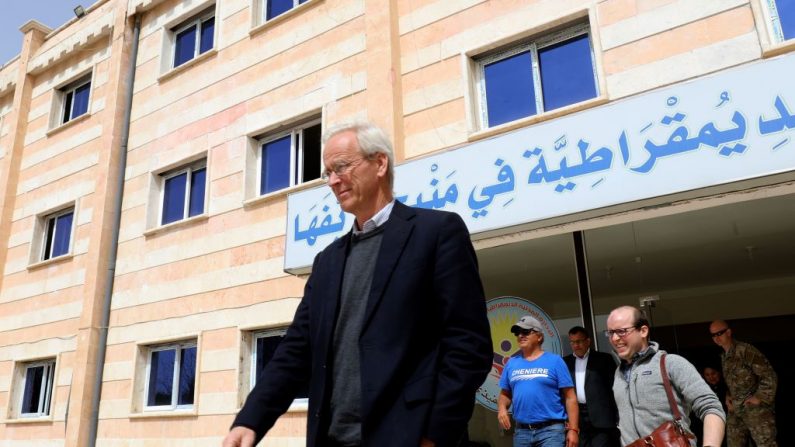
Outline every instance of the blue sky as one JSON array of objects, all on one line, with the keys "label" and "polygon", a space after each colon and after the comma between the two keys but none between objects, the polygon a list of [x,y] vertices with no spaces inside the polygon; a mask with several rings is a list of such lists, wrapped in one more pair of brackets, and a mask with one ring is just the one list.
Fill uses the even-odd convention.
[{"label": "blue sky", "polygon": [[18,29],[29,20],[34,19],[53,29],[57,28],[74,16],[73,8],[81,3],[86,9],[97,0],[0,0],[0,4],[4,8],[0,14],[0,65],[3,65],[21,52],[22,33]]}]

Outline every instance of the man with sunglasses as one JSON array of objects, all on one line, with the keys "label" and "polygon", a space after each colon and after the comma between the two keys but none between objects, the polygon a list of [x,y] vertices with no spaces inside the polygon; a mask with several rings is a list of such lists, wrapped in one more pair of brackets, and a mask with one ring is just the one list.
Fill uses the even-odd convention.
[{"label": "man with sunglasses", "polygon": [[511,407],[516,426],[514,434],[514,447],[578,447],[579,423],[577,399],[572,378],[562,358],[557,354],[543,352],[544,331],[539,321],[530,315],[525,315],[510,330],[516,336],[521,353],[509,359],[500,378],[501,391],[498,400],[498,421],[505,430],[511,429],[511,424],[507,409]]},{"label": "man with sunglasses", "polygon": [[289,407],[298,389],[309,384],[306,445],[312,447],[456,447],[463,436],[474,407],[475,393],[491,369],[493,351],[484,295],[476,257],[466,225],[457,213],[411,208],[396,201],[393,194],[394,158],[391,141],[381,129],[367,122],[335,126],[324,133],[323,177],[343,210],[356,218],[352,229],[318,254],[293,321],[234,422],[223,447],[253,447]]},{"label": "man with sunglasses", "polygon": [[732,331],[727,322],[722,320],[715,320],[710,325],[710,334],[714,342],[724,350],[722,357],[722,368],[728,391],[726,398],[726,405],[728,409],[727,428],[728,447],[746,446],[750,436],[758,447],[777,447],[774,407],[777,384],[777,376],[767,358],[756,348],[750,344],[733,339]]},{"label": "man with sunglasses", "polygon": [[[665,364],[676,403],[682,416],[682,425],[689,431],[689,415],[691,411],[704,422],[704,434],[701,446],[720,447],[724,434],[725,414],[718,398],[702,378],[694,366],[683,357],[660,350],[658,344],[649,340],[650,324],[639,309],[631,306],[621,306],[608,315],[606,335],[621,360],[614,379],[613,391],[618,409],[622,445],[627,445],[650,434],[663,423],[674,419],[664,386],[659,358],[666,353]],[[696,446],[695,437],[690,444]]]}]

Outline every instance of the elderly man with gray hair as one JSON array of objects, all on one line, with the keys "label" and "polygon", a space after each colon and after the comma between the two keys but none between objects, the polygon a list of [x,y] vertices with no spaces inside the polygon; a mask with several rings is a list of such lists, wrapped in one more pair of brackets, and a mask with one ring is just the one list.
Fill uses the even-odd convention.
[{"label": "elderly man with gray hair", "polygon": [[464,433],[474,405],[474,394],[490,370],[493,354],[484,296],[475,254],[466,225],[458,215],[447,212],[410,208],[396,201],[393,196],[394,158],[391,143],[382,130],[367,122],[334,127],[324,134],[323,175],[343,210],[356,216],[353,228],[317,255],[302,300],[284,338],[234,422],[223,447],[253,447],[288,408],[299,388],[309,383],[307,445],[314,447],[395,446],[456,446]]}]

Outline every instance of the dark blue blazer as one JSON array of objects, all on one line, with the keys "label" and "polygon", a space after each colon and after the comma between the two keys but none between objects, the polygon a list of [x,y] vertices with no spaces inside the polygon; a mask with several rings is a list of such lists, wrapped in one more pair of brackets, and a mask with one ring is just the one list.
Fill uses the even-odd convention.
[{"label": "dark blue blazer", "polygon": [[[416,446],[424,435],[441,447],[454,446],[461,439],[473,409],[475,392],[490,371],[493,353],[483,291],[474,250],[464,221],[454,213],[411,208],[396,202],[385,227],[368,300],[360,339],[362,446],[397,447]],[[326,442],[332,359],[331,348],[345,263],[350,237],[346,235],[333,243],[317,256],[292,324],[233,424],[248,427],[256,431],[258,441],[288,408],[301,385],[309,381],[308,447],[322,447]]]}]

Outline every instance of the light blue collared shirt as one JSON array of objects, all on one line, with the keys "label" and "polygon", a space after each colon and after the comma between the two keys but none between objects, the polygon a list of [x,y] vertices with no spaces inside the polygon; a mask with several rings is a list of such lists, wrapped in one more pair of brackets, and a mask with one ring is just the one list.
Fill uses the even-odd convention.
[{"label": "light blue collared shirt", "polygon": [[357,228],[357,224],[354,219],[353,234],[356,235],[360,235],[374,230],[385,223],[388,219],[394,206],[395,200],[393,199],[372,217],[364,223],[361,230]]}]

